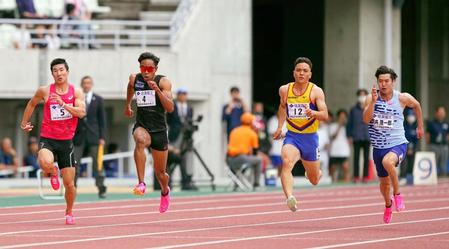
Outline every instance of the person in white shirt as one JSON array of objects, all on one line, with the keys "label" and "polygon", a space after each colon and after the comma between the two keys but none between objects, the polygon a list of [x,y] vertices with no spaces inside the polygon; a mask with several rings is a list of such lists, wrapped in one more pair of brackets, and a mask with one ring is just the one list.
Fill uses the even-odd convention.
[{"label": "person in white shirt", "polygon": [[[280,176],[281,169],[282,167],[281,152],[283,144],[283,139],[275,140],[273,139],[273,135],[276,131],[278,126],[278,119],[276,114],[275,114],[268,120],[268,124],[267,125],[269,136],[271,140],[271,148],[269,152],[269,156],[271,161],[272,166],[278,170],[278,176]],[[284,123],[282,129],[282,134],[284,134],[284,137],[287,132],[286,123]]]},{"label": "person in white shirt", "polygon": [[329,160],[330,138],[330,124],[333,120],[333,115],[329,110],[328,112],[328,120],[321,122],[320,123],[319,127],[317,132],[319,137],[319,141],[320,159],[321,163],[320,167],[323,173],[323,177],[329,175]]},{"label": "person in white shirt", "polygon": [[350,179],[349,161],[348,161],[350,154],[350,144],[346,134],[346,130],[347,112],[341,108],[337,113],[336,122],[333,122],[330,126],[331,141],[330,152],[330,163],[329,173],[333,181],[337,181],[338,177],[336,170],[338,166],[341,166],[344,181],[349,183]]}]

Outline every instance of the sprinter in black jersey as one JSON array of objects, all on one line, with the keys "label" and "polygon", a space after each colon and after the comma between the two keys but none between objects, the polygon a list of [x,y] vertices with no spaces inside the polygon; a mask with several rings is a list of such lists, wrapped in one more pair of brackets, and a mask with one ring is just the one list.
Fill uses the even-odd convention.
[{"label": "sprinter in black jersey", "polygon": [[140,64],[140,74],[130,74],[127,90],[127,98],[124,113],[129,118],[133,116],[133,111],[131,107],[133,96],[135,96],[137,107],[137,111],[136,122],[133,129],[133,135],[136,145],[134,152],[134,156],[138,178],[138,183],[134,189],[134,195],[144,195],[146,188],[144,180],[146,156],[144,150],[145,148],[149,148],[153,158],[155,174],[161,186],[160,213],[164,213],[168,209],[170,200],[170,189],[168,185],[169,176],[166,172],[166,166],[168,151],[168,146],[167,127],[165,113],[174,111],[174,104],[172,99],[171,86],[171,82],[164,76],[155,74],[158,68],[159,58],[152,53],[146,52],[139,56],[138,61]]}]

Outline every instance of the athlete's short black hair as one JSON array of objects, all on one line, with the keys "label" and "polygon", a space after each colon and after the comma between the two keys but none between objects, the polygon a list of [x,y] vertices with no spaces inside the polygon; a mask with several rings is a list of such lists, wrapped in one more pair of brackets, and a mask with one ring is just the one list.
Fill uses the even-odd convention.
[{"label": "athlete's short black hair", "polygon": [[306,57],[299,57],[295,60],[294,65],[295,68],[297,64],[301,63],[305,63],[309,65],[310,69],[312,69],[312,63],[310,59]]},{"label": "athlete's short black hair", "polygon": [[143,60],[148,59],[153,60],[153,61],[155,64],[157,66],[160,60],[161,59],[152,53],[150,52],[145,52],[143,53],[139,56],[138,61],[140,64]]},{"label": "athlete's short black hair", "polygon": [[53,66],[61,64],[63,64],[68,72],[69,68],[69,67],[65,59],[61,58],[57,58],[53,60],[50,65],[50,70],[52,73]]},{"label": "athlete's short black hair", "polygon": [[397,79],[397,75],[393,69],[388,67],[384,65],[381,65],[376,71],[375,76],[378,80],[380,74],[390,74],[390,76],[393,81]]}]

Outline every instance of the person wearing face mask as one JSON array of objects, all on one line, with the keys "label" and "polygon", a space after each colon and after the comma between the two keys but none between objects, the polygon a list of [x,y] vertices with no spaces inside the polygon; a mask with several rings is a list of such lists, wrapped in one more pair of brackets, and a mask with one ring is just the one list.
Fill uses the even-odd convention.
[{"label": "person wearing face mask", "polygon": [[417,150],[418,143],[418,139],[416,131],[417,125],[417,121],[416,116],[412,108],[406,108],[404,111],[405,117],[404,126],[405,134],[406,138],[409,142],[407,149],[407,154],[404,161],[401,165],[400,172],[400,177],[410,179],[406,182],[411,184],[412,175],[413,171],[414,160],[414,156]]},{"label": "person wearing face mask", "polygon": [[346,131],[350,144],[352,144],[354,152],[354,175],[354,182],[360,182],[360,169],[359,165],[360,155],[361,150],[363,150],[363,182],[367,182],[368,178],[368,170],[369,156],[370,142],[369,138],[368,127],[363,121],[363,111],[364,105],[368,91],[365,89],[358,89],[357,92],[357,103],[351,108],[347,122]]},{"label": "person wearing face mask", "polygon": [[445,120],[446,116],[446,111],[444,106],[438,105],[435,110],[434,119],[427,122],[426,141],[429,146],[430,150],[435,153],[437,167],[439,176],[445,176],[448,174],[447,169],[447,164],[449,151],[448,147],[449,141],[449,123]]}]

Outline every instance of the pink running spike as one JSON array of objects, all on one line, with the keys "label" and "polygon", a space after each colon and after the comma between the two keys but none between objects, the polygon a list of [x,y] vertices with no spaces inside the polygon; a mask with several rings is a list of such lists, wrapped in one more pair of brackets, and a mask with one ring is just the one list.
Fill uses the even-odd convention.
[{"label": "pink running spike", "polygon": [[389,223],[391,222],[392,218],[392,209],[391,207],[387,208],[387,206],[384,211],[384,215],[383,217],[384,223],[388,224]]},{"label": "pink running spike", "polygon": [[168,186],[168,193],[164,196],[161,192],[160,203],[160,207],[159,209],[160,213],[163,213],[167,211],[169,207],[171,190],[170,189]]},{"label": "pink running spike", "polygon": [[66,214],[65,217],[66,221],[65,222],[66,225],[73,225],[75,224],[75,220],[73,214]]},{"label": "pink running spike", "polygon": [[405,209],[405,205],[403,201],[402,195],[400,194],[396,194],[398,195],[394,195],[394,201],[397,213],[398,212],[399,212]]},{"label": "pink running spike", "polygon": [[59,175],[58,177],[59,172],[58,168],[55,164],[54,166],[55,168],[57,173],[55,175],[51,175],[50,179],[50,183],[53,189],[54,190],[58,190],[60,188]]},{"label": "pink running spike", "polygon": [[146,190],[146,186],[145,183],[142,182],[140,183],[139,184],[135,186],[134,191],[133,189],[134,195],[144,196],[142,195],[144,195]]}]

